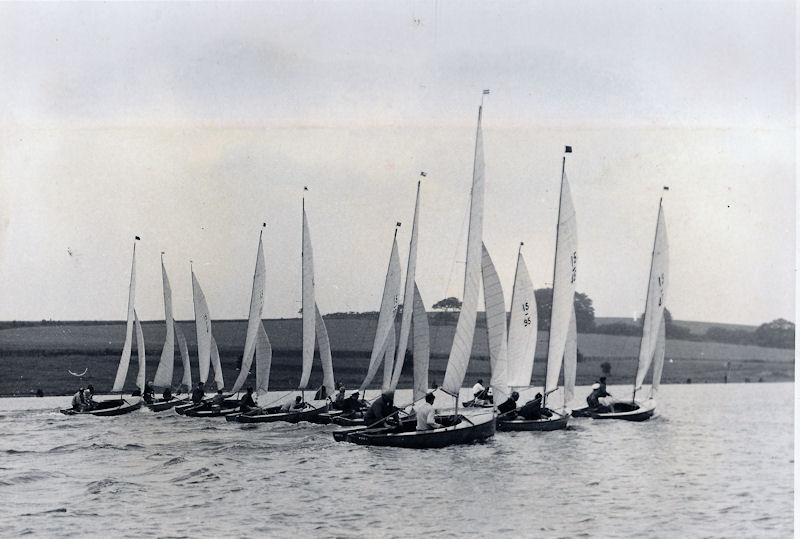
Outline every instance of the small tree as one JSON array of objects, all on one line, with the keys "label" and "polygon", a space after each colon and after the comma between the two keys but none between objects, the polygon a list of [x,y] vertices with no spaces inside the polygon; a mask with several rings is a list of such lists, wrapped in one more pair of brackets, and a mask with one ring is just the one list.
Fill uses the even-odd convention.
[{"label": "small tree", "polygon": [[448,297],[434,304],[432,307],[435,310],[442,310],[446,312],[453,310],[460,310],[463,303],[455,297]]},{"label": "small tree", "polygon": [[604,375],[609,375],[611,371],[611,364],[607,361],[603,362],[600,366]]}]

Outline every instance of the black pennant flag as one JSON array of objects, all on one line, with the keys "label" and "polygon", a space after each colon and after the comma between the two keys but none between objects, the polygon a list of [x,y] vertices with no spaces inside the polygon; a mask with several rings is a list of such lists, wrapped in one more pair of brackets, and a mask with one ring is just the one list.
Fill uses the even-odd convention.
[{"label": "black pennant flag", "polygon": [[570,146],[565,146],[565,153],[572,153],[572,147]]}]

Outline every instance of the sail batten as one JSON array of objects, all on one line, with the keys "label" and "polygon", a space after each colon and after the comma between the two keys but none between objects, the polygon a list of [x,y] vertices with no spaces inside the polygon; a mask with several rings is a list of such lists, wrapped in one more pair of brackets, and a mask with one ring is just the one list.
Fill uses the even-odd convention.
[{"label": "sail batten", "polygon": [[424,397],[428,390],[428,373],[430,350],[430,337],[427,313],[416,283],[414,283],[413,316],[413,338],[412,342],[413,352],[413,367],[414,371],[413,376],[414,381],[413,386],[413,399],[416,401]]},{"label": "sail batten", "polygon": [[668,246],[663,209],[660,202],[650,270],[643,323],[643,330],[639,353],[637,373],[634,388],[641,388],[654,356],[657,344],[660,325],[664,316],[665,298],[668,281]]},{"label": "sail batten", "polygon": [[507,360],[506,319],[505,302],[500,281],[486,246],[482,244],[482,267],[483,285],[491,371],[491,380],[490,385],[493,391],[495,403],[501,403],[505,402],[509,394],[507,379]]},{"label": "sail batten", "polygon": [[[385,352],[385,343],[394,324],[396,314],[401,283],[401,269],[398,252],[396,237],[393,241],[381,302],[377,326],[367,374],[360,387],[361,392],[370,384],[382,363]],[[389,384],[391,384],[391,373],[393,366],[394,354],[389,366],[390,374]]]},{"label": "sail batten", "polygon": [[575,285],[577,274],[577,234],[576,217],[566,173],[562,171],[559,211],[554,267],[553,290],[545,385],[545,395],[553,391],[558,387],[558,383],[574,301]]},{"label": "sail batten", "polygon": [[134,316],[135,290],[136,279],[135,278],[135,244],[134,242],[129,289],[126,330],[126,334],[123,349],[112,389],[113,392],[119,392],[123,389],[129,366],[132,344]]},{"label": "sail batten", "polygon": [[512,387],[528,387],[531,382],[538,332],[538,315],[534,289],[521,251],[518,256],[512,295],[511,311],[508,332],[508,384]]},{"label": "sail batten", "polygon": [[249,372],[252,364],[255,347],[260,325],[264,299],[265,277],[265,266],[261,236],[259,236],[257,255],[252,287],[247,330],[241,366],[239,374],[234,384],[231,389],[231,392],[238,392],[244,384]]},{"label": "sail batten", "polygon": [[174,322],[172,308],[172,299],[171,288],[162,257],[161,263],[165,316],[166,332],[165,339],[160,359],[153,382],[153,385],[158,388],[166,388],[172,386],[174,366],[175,333],[174,328]]},{"label": "sail batten", "polygon": [[470,210],[463,300],[448,361],[442,388],[447,393],[457,396],[465,377],[473,342],[480,289],[482,231],[483,215],[485,171],[481,124],[482,107],[479,109],[470,204]]}]

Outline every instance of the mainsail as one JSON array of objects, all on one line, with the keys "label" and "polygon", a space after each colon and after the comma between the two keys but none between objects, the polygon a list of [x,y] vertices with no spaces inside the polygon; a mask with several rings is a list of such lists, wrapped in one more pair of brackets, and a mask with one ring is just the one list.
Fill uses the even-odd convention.
[{"label": "mainsail", "polygon": [[414,282],[413,317],[413,365],[414,371],[413,376],[414,380],[413,385],[413,400],[416,401],[424,397],[428,390],[428,371],[430,351],[430,344],[429,325],[427,315],[424,304],[416,284]]},{"label": "mainsail", "polygon": [[552,301],[545,386],[545,397],[557,388],[570,320],[573,310],[577,265],[577,233],[576,218],[566,174],[562,165],[562,172],[559,211],[556,239]]},{"label": "mainsail", "polygon": [[132,343],[132,337],[134,317],[135,285],[135,250],[136,246],[134,242],[129,289],[126,331],[125,341],[120,361],[112,390],[114,392],[120,392],[123,388],[129,367]]},{"label": "mainsail", "polygon": [[657,343],[653,363],[653,371],[650,398],[655,398],[659,388],[662,375],[663,367],[665,356],[665,326],[666,320],[663,316],[659,330]]},{"label": "mainsail", "polygon": [[335,386],[331,350],[329,339],[326,327],[318,306],[315,303],[315,324],[316,336],[323,375],[323,385],[326,389],[327,395],[332,396],[335,391]]},{"label": "mainsail", "polygon": [[564,371],[564,408],[573,400],[576,380],[577,360],[577,331],[575,311],[573,306],[565,347],[563,371]]},{"label": "mainsail", "polygon": [[142,327],[135,310],[134,311],[134,316],[137,345],[137,353],[139,362],[137,378],[136,384],[140,391],[144,391],[146,379],[146,375],[145,368],[146,370],[145,348]]},{"label": "mainsail", "polygon": [[507,362],[506,317],[505,302],[500,281],[486,247],[482,243],[482,270],[485,307],[491,370],[491,384],[495,403],[504,403],[508,397],[509,393],[507,381]]},{"label": "mainsail", "polygon": [[449,357],[442,389],[449,394],[457,397],[465,376],[472,348],[480,289],[481,271],[481,255],[483,212],[485,173],[481,125],[482,107],[479,107],[471,196],[463,301],[456,328],[456,332]]},{"label": "mainsail", "polygon": [[511,311],[508,332],[508,385],[512,387],[526,387],[530,386],[537,339],[538,325],[537,306],[533,286],[529,276],[523,256],[520,250],[518,257],[512,294]]},{"label": "mainsail", "polygon": [[403,367],[412,320],[413,308],[413,299],[415,283],[415,274],[417,255],[418,231],[419,200],[420,198],[420,186],[421,182],[418,182],[414,214],[410,241],[404,293],[403,298],[404,305],[400,328],[399,341],[397,347],[397,354],[394,363],[394,372],[392,376],[391,387],[392,389],[396,388]]},{"label": "mainsail", "polygon": [[396,331],[393,323],[388,335],[384,342],[384,350],[382,355],[384,368],[382,386],[382,392],[393,390],[392,383],[393,365],[396,347]]},{"label": "mainsail", "polygon": [[247,332],[239,375],[231,389],[232,394],[240,390],[249,374],[254,354],[259,327],[263,327],[261,323],[261,318],[264,299],[265,277],[265,265],[263,253],[262,239],[260,233],[253,280],[249,311]]},{"label": "mainsail", "polygon": [[193,304],[194,303],[195,320],[200,381],[206,383],[208,378],[211,358],[211,344],[212,340],[210,315],[207,303],[196,276],[192,269]]},{"label": "mainsail", "polygon": [[181,385],[186,387],[189,392],[192,388],[192,382],[191,369],[188,348],[185,337],[177,322],[173,322],[175,334],[177,339],[183,367],[183,375]]},{"label": "mainsail", "polygon": [[[372,380],[381,364],[386,351],[385,344],[392,328],[393,330],[398,301],[398,297],[401,285],[401,269],[398,252],[395,229],[395,236],[393,240],[389,264],[387,270],[376,331],[367,374],[360,387],[362,392]],[[390,382],[392,373],[392,365],[394,356],[393,354],[388,366]],[[391,351],[394,355],[394,343]]]},{"label": "mainsail", "polygon": [[313,363],[316,319],[315,314],[315,302],[313,254],[308,224],[303,200],[303,207],[302,216],[303,220],[302,239],[302,368],[299,389],[303,389],[307,387]]},{"label": "mainsail", "polygon": [[172,302],[171,289],[165,268],[162,254],[161,260],[162,272],[162,280],[164,300],[166,335],[160,359],[153,382],[154,387],[166,388],[172,386],[174,363],[175,333],[172,309]]},{"label": "mainsail", "polygon": [[659,328],[664,315],[665,297],[668,281],[668,246],[663,209],[660,201],[655,237],[654,242],[645,308],[643,331],[639,354],[637,374],[634,389],[634,394],[642,385],[656,350]]}]

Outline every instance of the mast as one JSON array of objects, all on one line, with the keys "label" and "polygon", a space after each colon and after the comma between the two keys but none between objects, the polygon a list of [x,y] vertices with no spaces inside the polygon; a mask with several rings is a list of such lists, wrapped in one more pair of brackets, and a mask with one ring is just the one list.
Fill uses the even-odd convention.
[{"label": "mast", "polygon": [[[641,354],[641,350],[644,343],[644,339],[646,319],[648,309],[650,292],[650,287],[652,278],[653,264],[655,256],[656,244],[658,237],[658,230],[662,208],[663,195],[659,200],[658,214],[656,224],[653,243],[653,248],[651,252],[651,259],[650,268],[648,274],[648,282],[645,305],[645,309],[642,316],[642,335],[640,339],[640,356]],[[637,387],[636,375],[635,374],[632,401],[634,404]],[[637,370],[638,372],[639,359],[637,359]]]},{"label": "mast", "polygon": [[[562,175],[559,193],[559,199],[554,256],[553,272],[553,276],[551,292],[551,305],[550,324],[548,332],[548,355],[550,351],[550,346],[553,330],[553,311],[555,299],[556,270],[558,255],[558,243],[560,227],[562,199],[566,156],[562,156]],[[549,360],[549,354],[545,366],[545,372],[541,407],[545,409],[547,394],[546,389]]]}]

